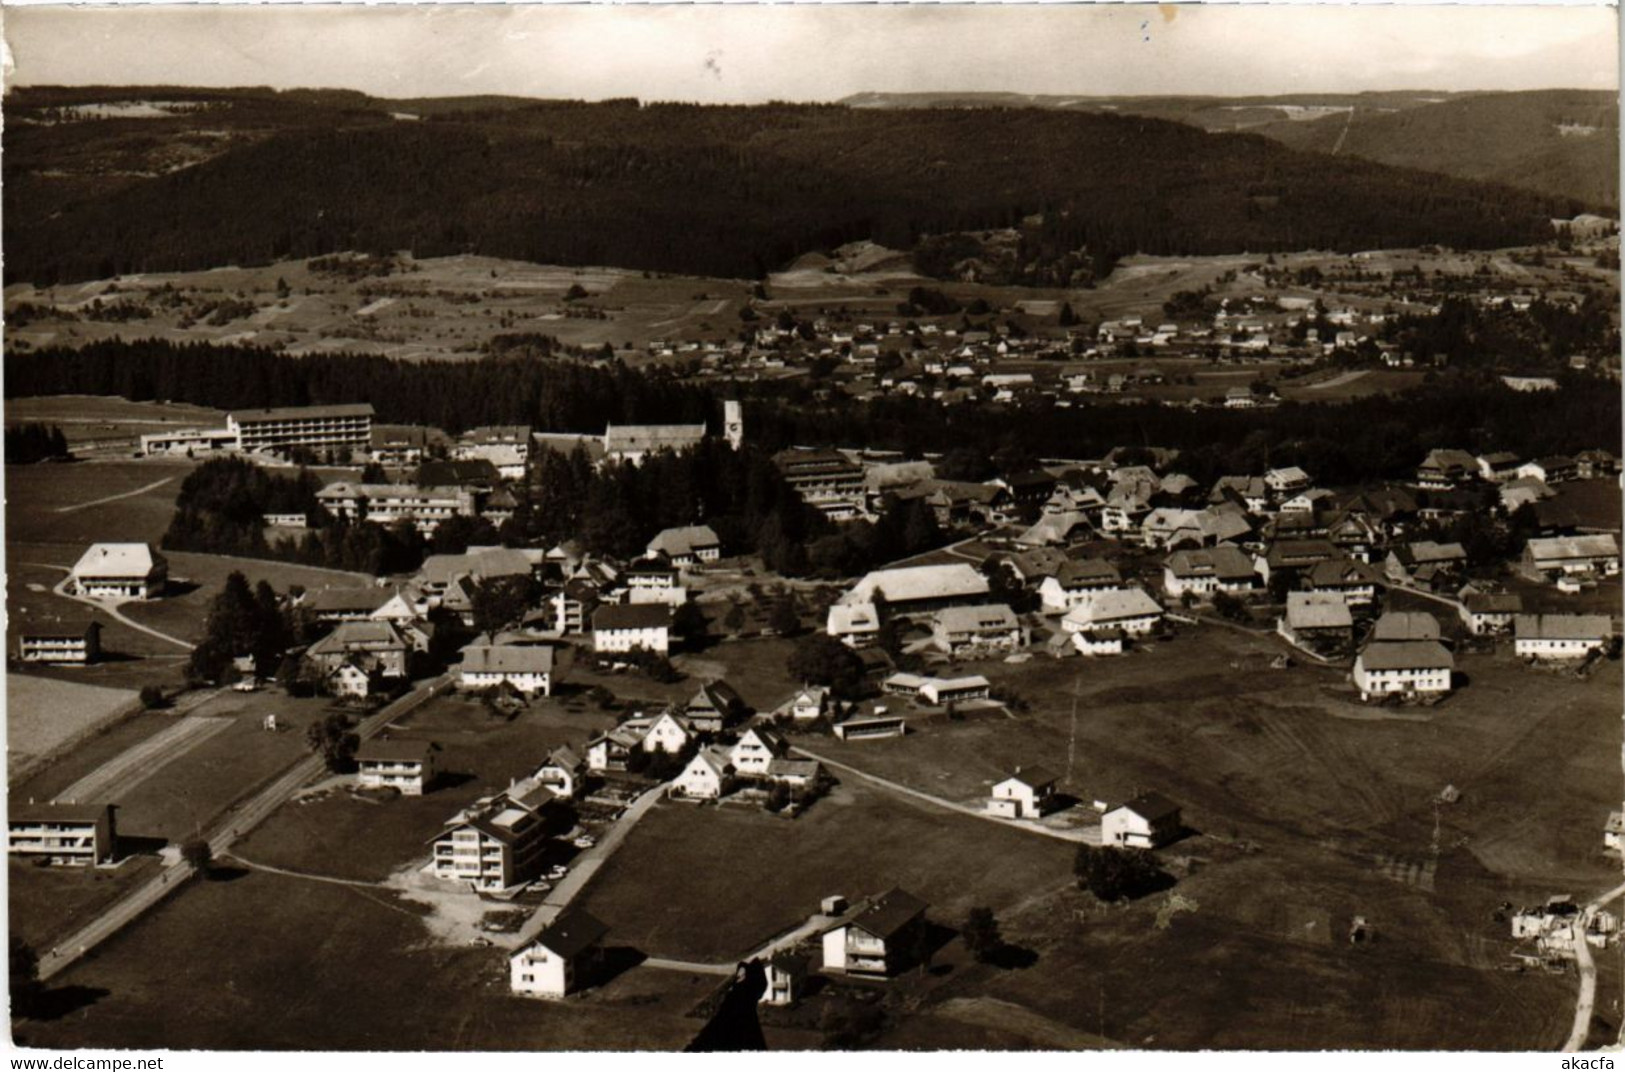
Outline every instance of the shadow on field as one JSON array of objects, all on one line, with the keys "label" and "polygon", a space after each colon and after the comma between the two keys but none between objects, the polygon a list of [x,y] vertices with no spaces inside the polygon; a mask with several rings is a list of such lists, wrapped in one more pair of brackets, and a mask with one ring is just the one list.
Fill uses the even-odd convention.
[{"label": "shadow on field", "polygon": [[136,856],[157,856],[169,843],[166,838],[137,836],[120,833],[117,840],[118,850],[121,858]]},{"label": "shadow on field", "polygon": [[224,865],[216,863],[205,872],[204,877],[208,882],[225,883],[234,882],[250,874],[250,868],[232,865]]},{"label": "shadow on field", "polygon": [[590,975],[590,985],[599,986],[608,984],[625,972],[642,964],[647,958],[646,954],[632,947],[626,946],[607,946],[603,950]]},{"label": "shadow on field", "polygon": [[433,782],[432,791],[455,789],[475,780],[477,775],[466,772],[441,771]]},{"label": "shadow on field", "polygon": [[43,990],[35,1000],[30,1018],[42,1022],[53,1021],[90,1006],[112,993],[105,988],[69,985]]}]

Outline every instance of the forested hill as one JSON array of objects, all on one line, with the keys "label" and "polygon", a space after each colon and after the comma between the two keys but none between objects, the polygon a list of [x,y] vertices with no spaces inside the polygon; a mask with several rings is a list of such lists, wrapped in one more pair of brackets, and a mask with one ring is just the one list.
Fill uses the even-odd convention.
[{"label": "forested hill", "polygon": [[1090,112],[1106,111],[1174,120],[1212,131],[1250,131],[1298,149],[1340,154],[1474,180],[1498,182],[1553,196],[1575,198],[1600,211],[1619,206],[1619,133],[1617,92],[1552,89],[1494,93],[1456,93],[1407,91],[1243,97],[1093,97],[991,93],[864,93],[843,101],[855,108],[880,109],[1032,107]]},{"label": "forested hill", "polygon": [[[1098,270],[1125,253],[1190,254],[1316,248],[1342,250],[1438,244],[1475,249],[1527,243],[1549,236],[1549,218],[1575,214],[1580,203],[1340,157],[1296,152],[1256,135],[1210,133],[1169,120],[1031,109],[880,111],[809,105],[734,107],[553,102],[443,111],[414,120],[391,118],[390,104],[344,94],[237,96],[139,118],[120,113],[90,120],[37,91],[8,96],[3,228],[8,281],[52,282],[133,272],[247,264],[349,249],[439,255],[466,251],[539,262],[610,265],[713,276],[755,277],[805,252],[863,238],[906,249],[922,234],[1027,224],[1027,256],[1040,259],[1086,248]],[[194,159],[165,162],[160,150],[177,142],[194,145]]]}]

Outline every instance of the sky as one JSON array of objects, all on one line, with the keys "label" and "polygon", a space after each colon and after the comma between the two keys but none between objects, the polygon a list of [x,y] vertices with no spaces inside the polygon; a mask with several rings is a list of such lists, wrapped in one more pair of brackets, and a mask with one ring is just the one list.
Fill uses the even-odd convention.
[{"label": "sky", "polygon": [[1501,90],[1548,88],[1618,89],[1618,10],[1610,6],[1166,5],[622,5],[227,6],[126,4],[114,7],[8,6],[3,12],[8,84],[196,85],[351,88],[384,98],[489,94],[596,100],[611,97],[727,103],[836,100],[861,91],[1003,91],[1040,94],[1115,95],[1174,94],[1239,95],[1386,89]]}]

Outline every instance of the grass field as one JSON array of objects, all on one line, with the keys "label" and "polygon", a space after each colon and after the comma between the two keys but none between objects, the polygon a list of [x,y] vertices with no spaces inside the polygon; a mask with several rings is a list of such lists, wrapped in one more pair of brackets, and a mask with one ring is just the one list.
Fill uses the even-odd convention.
[{"label": "grass field", "polygon": [[[586,908],[610,925],[618,936],[649,954],[716,962],[741,955],[817,912],[820,899],[836,893],[855,898],[901,885],[932,903],[932,917],[952,926],[974,904],[1008,905],[1068,881],[1072,857],[1071,845],[890,797],[853,779],[793,821],[747,806],[700,807],[664,802],[646,815],[584,893]],[[997,867],[971,863],[997,861]]]},{"label": "grass field", "polygon": [[171,592],[158,600],[123,604],[121,611],[133,620],[165,633],[194,643],[200,639],[210,603],[220,591],[231,572],[242,572],[252,586],[265,579],[279,593],[286,593],[294,584],[306,588],[365,588],[374,585],[373,578],[363,575],[269,560],[165,551],[170,565]]},{"label": "grass field", "polygon": [[14,858],[8,861],[8,919],[11,932],[19,935],[41,954],[54,947],[60,940],[86,924],[117,899],[153,877],[162,866],[155,855],[128,857],[114,869],[43,867]]},{"label": "grass field", "polygon": [[568,711],[559,703],[538,702],[511,721],[490,718],[481,704],[446,695],[424,704],[389,732],[392,739],[431,741],[441,746],[436,763],[449,775],[437,789],[421,797],[400,797],[376,803],[342,792],[284,806],[239,845],[244,857],[257,863],[363,881],[380,881],[407,863],[428,855],[427,843],[452,815],[481,796],[507,787],[513,779],[531,775],[559,745],[569,745],[582,755],[590,735],[614,722],[609,715]]},{"label": "grass field", "polygon": [[140,436],[180,428],[214,428],[223,426],[224,414],[218,411],[182,403],[135,402],[114,396],[53,396],[49,397],[9,399],[4,407],[7,424],[41,423],[60,427],[71,448],[77,450],[111,448],[118,444],[130,444],[133,451],[138,445]]},{"label": "grass field", "polygon": [[583,997],[559,1003],[528,1001],[507,995],[507,957],[493,949],[446,949],[428,944],[415,907],[386,893],[250,871],[233,881],[193,883],[53,982],[84,1005],[58,1021],[19,1023],[14,1032],[20,1044],[50,1048],[396,1050],[682,1049],[703,1023],[685,1015],[717,982],[716,978],[649,970],[627,972]]},{"label": "grass field", "polygon": [[30,675],[6,674],[6,725],[8,770],[29,766],[58,750],[74,739],[94,732],[96,728],[130,709],[137,700],[136,694],[127,690],[105,688]]},{"label": "grass field", "polygon": [[[181,482],[193,467],[190,462],[154,459],[138,461],[104,462],[6,467],[6,545],[55,545],[75,549],[64,565],[69,565],[90,543],[106,540],[157,543],[168,526]],[[85,505],[132,492],[139,494],[92,506]]]}]

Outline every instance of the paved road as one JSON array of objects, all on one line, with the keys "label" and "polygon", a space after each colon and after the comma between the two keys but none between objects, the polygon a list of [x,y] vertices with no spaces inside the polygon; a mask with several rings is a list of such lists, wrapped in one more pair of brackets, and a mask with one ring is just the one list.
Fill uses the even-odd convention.
[{"label": "paved road", "polygon": [[804,757],[816,760],[825,765],[858,776],[891,792],[913,798],[943,809],[958,812],[1008,828],[1036,834],[1074,843],[1101,844],[1101,833],[1099,825],[1070,829],[1057,829],[1034,821],[1005,819],[991,815],[981,808],[938,797],[888,779],[872,774],[796,745],[790,750]]},{"label": "paved road", "polygon": [[1625,882],[1585,906],[1576,928],[1578,933],[1574,948],[1580,983],[1572,1028],[1561,1052],[1576,1052],[1582,1047],[1589,1033],[1595,1003],[1596,973],[1589,946],[1584,937],[1586,928],[1598,910],[1611,901],[1625,894]]},{"label": "paved road", "polygon": [[[40,959],[39,976],[43,981],[59,973],[184,884],[193,868],[181,861],[166,867],[162,872],[109,907],[101,916],[57,945]],[[322,757],[314,755],[302,759],[251,799],[215,819],[208,842],[214,857],[227,856],[232,845],[283,805],[300,787],[324,770]],[[363,741],[439,692],[449,679],[442,677],[420,687],[361,722],[354,731]]]},{"label": "paved road", "polygon": [[525,946],[568,906],[619,847],[635,825],[665,794],[665,783],[646,791],[626,809],[594,845],[575,858],[567,875],[551,888],[547,896],[519,932],[516,949]]},{"label": "paved road", "polygon": [[54,798],[55,802],[70,802],[120,799],[166,764],[178,758],[207,739],[231,726],[234,720],[228,717],[186,716],[95,769],[65,789]]}]

